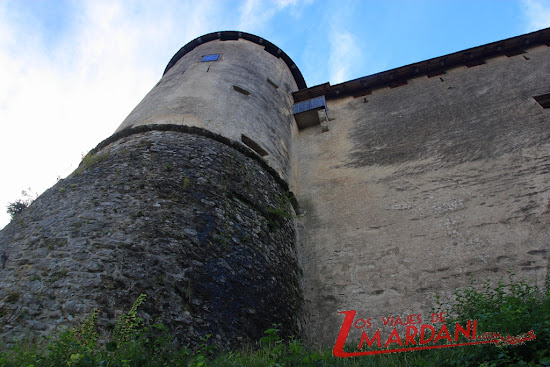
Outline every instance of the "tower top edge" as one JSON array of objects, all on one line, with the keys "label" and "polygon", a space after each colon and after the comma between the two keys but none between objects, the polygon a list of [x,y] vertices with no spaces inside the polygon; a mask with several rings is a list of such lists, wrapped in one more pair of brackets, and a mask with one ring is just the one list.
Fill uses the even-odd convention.
[{"label": "tower top edge", "polygon": [[200,45],[209,42],[217,40],[223,41],[244,39],[264,47],[265,51],[284,61],[287,65],[295,80],[299,90],[307,88],[307,86],[302,74],[298,67],[286,53],[278,47],[269,41],[263,38],[246,32],[238,31],[219,31],[206,34],[196,38],[185,45],[174,55],[168,64],[163,74],[163,75],[185,55]]}]

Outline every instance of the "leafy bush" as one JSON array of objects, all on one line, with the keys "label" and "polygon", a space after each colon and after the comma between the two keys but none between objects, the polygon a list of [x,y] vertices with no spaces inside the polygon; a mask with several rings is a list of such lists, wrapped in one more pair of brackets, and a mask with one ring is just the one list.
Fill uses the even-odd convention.
[{"label": "leafy bush", "polygon": [[15,215],[19,214],[21,212],[26,208],[28,207],[28,204],[24,201],[20,199],[19,199],[14,202],[8,204],[7,209],[8,215],[9,213],[12,219],[13,219]]},{"label": "leafy bush", "polygon": [[22,189],[22,194],[23,198],[17,200],[7,205],[7,213],[11,215],[12,220],[16,215],[20,213],[31,204],[34,199],[29,193],[30,189],[29,187],[29,191],[23,190]]},{"label": "leafy bush", "polygon": [[[524,281],[515,281],[512,275],[507,283],[500,281],[494,287],[488,283],[478,288],[474,281],[470,286],[455,292],[456,301],[447,312],[454,317],[447,319],[447,323],[478,320],[478,335],[486,331],[500,332],[502,336],[523,334],[533,329],[537,339],[518,346],[478,345],[402,353],[396,353],[350,358],[337,358],[332,356],[331,350],[312,350],[296,339],[282,340],[276,325],[267,330],[257,345],[235,351],[221,351],[209,343],[210,333],[202,338],[199,348],[195,351],[175,345],[174,336],[160,323],[147,328],[137,314],[138,307],[147,299],[145,295],[140,295],[128,313],[120,317],[109,340],[101,341],[96,326],[97,310],[80,326],[63,333],[43,347],[37,345],[20,343],[13,348],[0,353],[0,367],[109,366],[146,366],[155,367],[165,366],[220,367],[225,366],[268,367],[375,366],[399,367],[404,366],[481,366],[486,367],[509,366],[550,366],[550,294]],[[443,312],[443,303],[439,302],[436,311]]]},{"label": "leafy bush", "polygon": [[[488,282],[479,288],[474,280],[467,288],[460,289],[455,292],[456,302],[447,312],[454,317],[448,318],[448,323],[458,322],[463,325],[469,320],[478,320],[477,336],[485,332],[495,332],[504,337],[508,335],[513,336],[523,335],[533,329],[536,339],[521,345],[511,345],[497,346],[493,344],[477,345],[443,350],[427,355],[427,359],[441,366],[476,366],[480,365],[488,367],[505,366],[550,366],[550,294],[548,290],[544,291],[524,280],[516,280],[512,272],[507,283],[501,279],[494,287]],[[443,308],[440,302],[439,311]]]}]

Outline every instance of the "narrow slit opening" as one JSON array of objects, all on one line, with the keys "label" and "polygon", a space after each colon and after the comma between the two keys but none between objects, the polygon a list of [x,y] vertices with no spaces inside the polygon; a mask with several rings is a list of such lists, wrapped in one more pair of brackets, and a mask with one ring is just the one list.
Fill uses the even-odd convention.
[{"label": "narrow slit opening", "polygon": [[526,51],[522,49],[511,49],[504,52],[504,53],[507,57],[511,57],[522,54],[526,53]]},{"label": "narrow slit opening", "polygon": [[248,95],[252,94],[250,92],[240,87],[233,85],[233,89],[236,91],[248,96]]},{"label": "narrow slit opening", "polygon": [[550,93],[548,94],[547,94],[536,96],[534,98],[538,104],[545,108],[545,109],[550,108]]},{"label": "narrow slit opening", "polygon": [[267,82],[276,89],[280,88],[279,87],[276,83],[274,83],[271,79],[267,78]]},{"label": "narrow slit opening", "polygon": [[398,87],[403,86],[408,84],[407,81],[403,80],[404,81],[396,81],[388,83],[388,87],[391,89],[397,88]]},{"label": "narrow slit opening", "polygon": [[257,143],[242,133],[241,138],[242,142],[247,146],[253,150],[258,154],[263,157],[268,155],[268,153]]},{"label": "narrow slit opening", "polygon": [[435,70],[430,72],[429,72],[426,74],[428,78],[436,77],[437,76],[446,74],[446,72],[442,70]]},{"label": "narrow slit opening", "polygon": [[474,60],[466,62],[465,65],[469,68],[477,66],[486,64],[487,63],[483,60],[479,59],[480,60]]}]

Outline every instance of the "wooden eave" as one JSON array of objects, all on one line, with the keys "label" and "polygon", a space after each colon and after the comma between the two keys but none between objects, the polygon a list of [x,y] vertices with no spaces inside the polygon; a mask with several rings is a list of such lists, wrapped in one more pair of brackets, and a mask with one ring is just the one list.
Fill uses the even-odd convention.
[{"label": "wooden eave", "polygon": [[394,87],[406,84],[408,80],[420,76],[433,76],[441,74],[451,68],[464,65],[471,67],[485,63],[486,59],[503,55],[511,56],[523,53],[529,48],[542,45],[550,46],[550,27],[542,30],[480,46],[393,69],[333,85],[326,83],[297,91],[293,93],[295,103],[324,95],[327,100],[351,95],[360,96],[369,94],[372,89],[384,87]]}]

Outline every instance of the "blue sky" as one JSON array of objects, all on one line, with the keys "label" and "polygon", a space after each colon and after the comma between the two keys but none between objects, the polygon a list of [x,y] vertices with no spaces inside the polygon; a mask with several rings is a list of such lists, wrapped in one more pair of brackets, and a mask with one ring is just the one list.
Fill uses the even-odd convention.
[{"label": "blue sky", "polygon": [[203,34],[220,30],[240,30],[264,37],[283,49],[297,63],[309,87],[329,81],[333,84],[544,28],[550,26],[550,0],[497,0],[333,1],[309,0],[178,1],[26,0],[10,1],[0,0],[0,159],[4,179],[0,183],[0,228],[10,221],[4,207],[21,196],[21,190],[30,188],[32,193],[40,193],[74,170],[85,153],[111,134],[158,80],[171,57],[187,42]]}]

